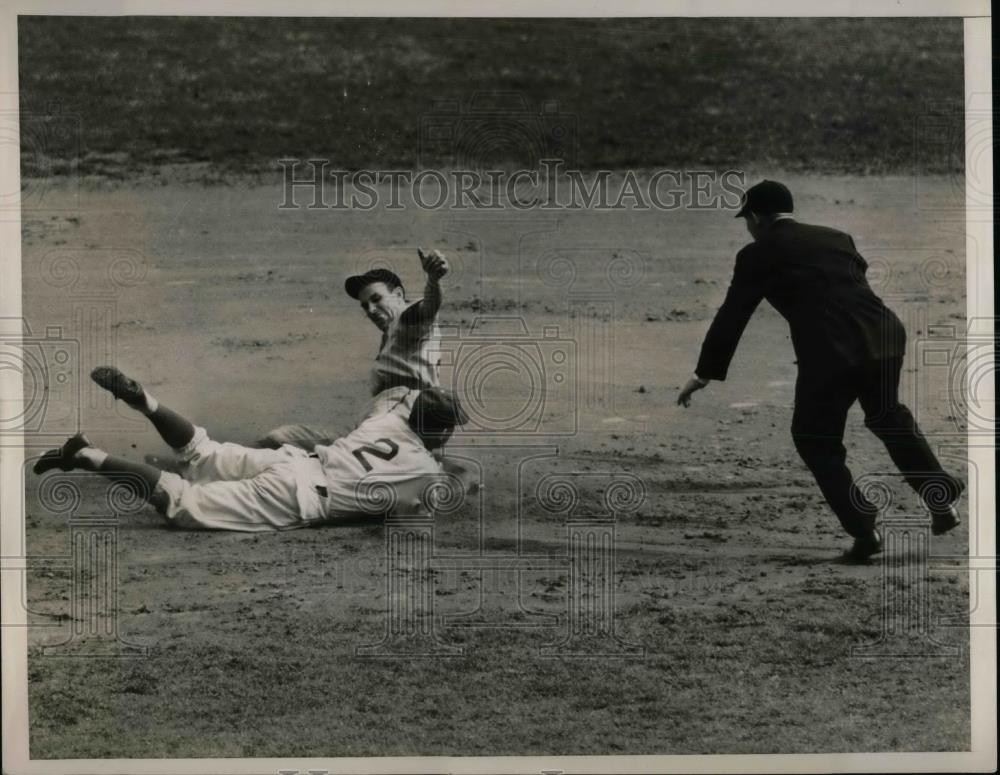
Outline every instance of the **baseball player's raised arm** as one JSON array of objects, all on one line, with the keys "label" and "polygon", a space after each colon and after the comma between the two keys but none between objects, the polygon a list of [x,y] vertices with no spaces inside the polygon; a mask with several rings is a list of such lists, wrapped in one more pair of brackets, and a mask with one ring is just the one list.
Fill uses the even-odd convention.
[{"label": "baseball player's raised arm", "polygon": [[440,308],[442,299],[440,285],[435,292],[430,287],[432,283],[428,282],[424,292],[424,297],[410,306],[404,311],[401,320],[404,325],[411,327],[426,328],[433,323]]},{"label": "baseball player's raised arm", "polygon": [[423,297],[420,304],[422,316],[426,321],[432,320],[437,314],[442,304],[443,299],[443,295],[440,283],[437,279],[431,278],[429,275],[425,285]]},{"label": "baseball player's raised arm", "polygon": [[440,280],[449,271],[448,260],[437,250],[426,252],[421,248],[417,249],[426,277],[426,281],[422,300],[416,305],[421,321],[426,323],[433,321],[441,307],[443,297]]},{"label": "baseball player's raised arm", "polygon": [[762,267],[755,265],[764,258],[753,254],[754,252],[746,247],[737,257],[733,278],[725,299],[714,319],[704,340],[695,374],[702,379],[722,380],[726,378],[729,365],[745,328],[766,293]]}]

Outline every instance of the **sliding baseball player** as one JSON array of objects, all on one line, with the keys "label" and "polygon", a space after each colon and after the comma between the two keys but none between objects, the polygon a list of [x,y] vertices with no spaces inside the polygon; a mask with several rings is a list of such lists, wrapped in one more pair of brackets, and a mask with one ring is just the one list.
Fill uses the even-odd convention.
[{"label": "sliding baseball player", "polygon": [[137,382],[113,367],[99,367],[90,375],[99,386],[149,418],[164,441],[171,446],[182,463],[183,475],[113,456],[93,446],[82,432],[70,438],[61,448],[48,451],[33,466],[38,475],[55,469],[92,471],[110,479],[129,482],[174,525],[179,527],[257,532],[301,528],[360,514],[427,514],[433,511],[434,493],[448,487],[444,471],[431,452],[444,446],[455,426],[468,420],[454,396],[437,387],[414,394],[409,412],[390,411],[371,415],[347,436],[309,452],[289,444],[276,449],[250,448],[211,439],[205,430],[159,402]]},{"label": "sliding baseball player", "polygon": [[[370,378],[373,400],[365,416],[391,411],[406,413],[412,409],[414,399],[421,390],[439,386],[439,349],[440,335],[436,320],[442,301],[440,281],[449,271],[448,260],[437,250],[427,252],[418,247],[418,254],[426,278],[423,299],[408,301],[401,279],[389,269],[375,269],[346,279],[345,288],[347,294],[358,301],[366,316],[383,333]],[[310,451],[316,444],[329,444],[333,434],[321,429],[294,423],[273,429],[258,442],[261,447],[277,448],[284,444],[291,444]]]}]

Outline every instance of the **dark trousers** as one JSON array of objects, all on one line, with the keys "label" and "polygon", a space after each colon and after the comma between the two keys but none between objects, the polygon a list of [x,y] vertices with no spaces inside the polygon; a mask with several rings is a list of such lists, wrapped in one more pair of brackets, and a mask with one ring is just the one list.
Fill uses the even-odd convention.
[{"label": "dark trousers", "polygon": [[843,438],[848,410],[858,400],[865,414],[865,424],[885,445],[890,457],[909,485],[931,506],[949,504],[958,498],[963,488],[960,481],[944,471],[918,427],[909,409],[898,401],[898,393],[903,358],[893,358],[830,374],[800,374],[797,382],[792,430],[795,447],[815,478],[824,496],[848,534],[856,537],[872,530],[878,510],[858,489],[847,465]]}]

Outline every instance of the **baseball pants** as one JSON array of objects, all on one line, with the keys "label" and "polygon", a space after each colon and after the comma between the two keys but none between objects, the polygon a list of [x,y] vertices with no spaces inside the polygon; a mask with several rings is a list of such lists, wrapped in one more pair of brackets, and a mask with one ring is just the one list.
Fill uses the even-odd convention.
[{"label": "baseball pants", "polygon": [[[344,433],[338,434],[330,430],[302,424],[288,424],[276,428],[270,431],[257,442],[258,446],[271,449],[277,449],[284,445],[291,445],[311,452],[316,446],[331,444]],[[414,402],[420,391],[416,389],[401,386],[382,391],[375,396],[361,420],[362,421],[378,414],[390,412],[399,412],[408,418]]]},{"label": "baseball pants", "polygon": [[175,450],[182,464],[182,475],[162,471],[157,487],[156,501],[171,524],[186,528],[259,532],[300,528],[323,521],[326,515],[317,487],[326,485],[323,468],[318,460],[297,447],[285,446],[278,449],[254,449],[231,443],[221,443],[210,439],[204,428],[197,427],[194,437],[185,447]]},{"label": "baseball pants", "polygon": [[859,490],[847,465],[843,438],[849,410],[856,400],[865,413],[865,424],[884,444],[893,462],[909,485],[927,502],[943,505],[955,501],[965,487],[959,480],[944,471],[919,428],[910,410],[899,401],[898,392],[903,359],[899,357],[878,361],[831,375],[800,374],[796,387],[792,434],[797,451],[814,476],[825,498],[848,534],[856,537],[872,531],[878,510]]}]

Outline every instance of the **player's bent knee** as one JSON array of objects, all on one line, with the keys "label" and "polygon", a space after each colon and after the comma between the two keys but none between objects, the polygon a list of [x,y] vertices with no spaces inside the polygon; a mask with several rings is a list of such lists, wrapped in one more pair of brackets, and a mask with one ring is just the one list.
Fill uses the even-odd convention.
[{"label": "player's bent knee", "polygon": [[282,446],[284,442],[279,441],[269,433],[267,436],[262,437],[255,442],[255,446],[262,449],[268,449],[277,450]]},{"label": "player's bent knee", "polygon": [[183,506],[184,496],[190,489],[192,485],[177,474],[169,472],[162,472],[150,501],[171,526],[185,528],[197,527],[197,523]]},{"label": "player's bent knee", "polygon": [[205,454],[207,445],[214,443],[209,437],[206,429],[200,426],[195,426],[195,431],[193,436],[187,444],[173,450],[176,456],[180,461],[188,462],[200,454]]},{"label": "player's bent knee", "polygon": [[300,424],[290,424],[274,428],[256,442],[257,447],[271,449],[277,449],[286,444],[300,448],[310,452],[318,445],[327,445],[332,443],[334,439],[326,431]]}]

